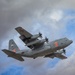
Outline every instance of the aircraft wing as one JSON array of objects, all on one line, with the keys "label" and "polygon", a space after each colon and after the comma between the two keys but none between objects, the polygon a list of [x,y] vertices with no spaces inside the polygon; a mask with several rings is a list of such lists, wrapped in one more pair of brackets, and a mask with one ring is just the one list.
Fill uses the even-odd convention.
[{"label": "aircraft wing", "polygon": [[21,27],[16,27],[18,28],[15,28],[17,32],[21,35],[25,36],[27,38],[31,37],[33,35],[31,34],[25,30]]},{"label": "aircraft wing", "polygon": [[11,57],[20,61],[24,61],[24,60],[19,54],[15,54],[14,52],[4,49],[5,50],[1,50],[10,57]]},{"label": "aircraft wing", "polygon": [[56,57],[60,59],[66,59],[67,57],[59,53],[56,53],[55,56]]},{"label": "aircraft wing", "polygon": [[38,38],[32,39],[31,38],[33,35],[32,34],[28,32],[24,29],[22,27],[18,27],[14,29],[20,34],[20,38],[26,45],[28,47],[31,49],[35,48],[39,48],[42,44],[43,45],[43,43],[41,44],[37,43],[39,44],[34,44],[38,41],[36,40],[40,40]]},{"label": "aircraft wing", "polygon": [[47,57],[53,58],[56,57],[60,59],[66,59],[67,57],[59,53],[54,53],[52,54],[44,56]]}]

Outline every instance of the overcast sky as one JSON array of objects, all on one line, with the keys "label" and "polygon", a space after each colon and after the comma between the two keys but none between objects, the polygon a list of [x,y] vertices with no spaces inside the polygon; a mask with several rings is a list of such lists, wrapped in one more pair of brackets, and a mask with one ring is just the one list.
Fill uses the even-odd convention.
[{"label": "overcast sky", "polygon": [[[12,75],[10,74],[17,75],[17,74],[20,75],[54,75],[75,75],[75,50],[74,52],[75,48],[75,1],[73,0],[0,0],[0,75]],[[25,58],[24,57],[25,61],[24,62],[20,62],[14,59],[10,58],[8,58],[6,54],[4,54],[1,50],[5,48],[6,49],[8,49],[8,43],[10,39],[14,39],[17,44],[21,50],[28,47],[25,47],[23,42],[19,39],[19,34],[15,31],[15,27],[19,27],[17,26],[21,26],[33,34],[38,34],[36,33],[41,32],[43,35],[43,37],[47,36],[49,38],[49,42],[50,41],[61,38],[66,37],[73,40],[73,44],[66,48],[67,51],[66,56],[69,58],[65,60],[61,60],[56,58],[52,59],[48,58],[38,58],[34,60],[35,59]]]}]

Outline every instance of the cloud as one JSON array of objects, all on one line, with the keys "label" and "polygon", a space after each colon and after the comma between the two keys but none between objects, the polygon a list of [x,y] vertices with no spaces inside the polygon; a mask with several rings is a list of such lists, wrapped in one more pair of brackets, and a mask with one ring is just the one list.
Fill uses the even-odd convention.
[{"label": "cloud", "polygon": [[12,75],[10,74],[17,75],[22,75],[22,72],[23,68],[19,66],[15,66],[11,65],[13,66],[8,67],[6,71],[0,74],[3,75]]},{"label": "cloud", "polygon": [[[31,23],[32,23],[33,19],[37,19],[37,16],[39,16],[39,18],[42,18],[40,16],[41,13],[43,14],[44,13],[48,10],[50,10],[50,11],[52,10],[55,9],[56,6],[58,6],[57,9],[59,9],[59,7],[61,8],[61,5],[63,5],[64,8],[68,6],[72,6],[74,4],[74,0],[73,0],[70,2],[71,5],[69,5],[69,3],[67,4],[67,0],[64,1],[64,0],[63,1],[62,0],[60,1],[60,0],[51,0],[49,1],[49,0],[46,0],[46,1],[45,0],[37,0],[35,1],[35,0],[30,1],[30,0],[17,0],[15,1],[15,0],[12,1],[10,0],[10,1],[9,0],[0,0],[0,16],[1,18],[0,18],[0,27],[2,28],[0,29],[0,38],[3,38],[3,34],[6,35],[6,36],[9,37],[6,35],[6,33],[9,33],[9,32],[11,29],[13,29],[20,24],[19,23],[21,23],[24,20],[25,21],[25,25],[22,26],[28,26],[26,25],[27,24],[31,26],[32,25]],[[47,22],[46,23],[49,22],[48,17],[47,20],[46,20]],[[44,21],[45,21],[45,19],[43,15],[42,16],[44,18]],[[48,14],[45,14],[45,16]],[[65,5],[63,5],[65,3]],[[51,26],[53,26],[52,24]],[[70,0],[69,0],[70,1]],[[43,12],[43,13],[42,12]],[[47,20],[48,20],[48,21]],[[51,22],[51,21],[50,21]],[[31,24],[31,25],[30,24]]]},{"label": "cloud", "polygon": [[[7,0],[0,0],[0,10],[1,8],[0,13],[1,21],[0,19],[1,23],[0,21],[2,27],[5,28],[3,27],[8,28],[8,27],[13,28],[11,27],[16,25],[15,24],[22,20],[22,19],[26,17],[27,19],[27,17],[31,17],[31,14],[34,14],[35,11],[40,11],[42,8],[42,10],[52,5],[49,4],[53,3],[51,4],[56,4],[54,3],[59,1],[60,0],[56,0],[55,2],[51,0],[50,2],[48,1],[49,0],[45,1],[40,0],[42,1],[37,0],[39,1],[35,0],[37,1],[31,0],[33,1],[27,0],[18,0],[14,1],[16,0],[11,1]],[[41,4],[42,2],[42,6]]]},{"label": "cloud", "polygon": [[[63,60],[59,62],[55,68],[51,71],[49,68],[48,73],[48,75],[51,75],[49,74],[54,75],[63,75],[64,72],[64,75],[74,75],[75,73],[74,71],[75,67],[74,68],[75,63],[74,59],[75,53],[73,54],[69,57],[69,58],[64,61]],[[61,67],[61,65],[62,65],[62,66]]]},{"label": "cloud", "polygon": [[75,1],[73,0],[69,1],[71,0],[61,0],[57,6],[55,7],[58,8],[62,9],[60,8],[65,9],[75,9],[74,6],[75,8]]}]

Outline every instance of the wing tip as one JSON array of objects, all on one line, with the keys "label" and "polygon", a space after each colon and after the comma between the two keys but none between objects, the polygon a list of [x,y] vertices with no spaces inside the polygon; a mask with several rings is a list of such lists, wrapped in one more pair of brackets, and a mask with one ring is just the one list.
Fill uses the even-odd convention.
[{"label": "wing tip", "polygon": [[23,59],[21,60],[19,60],[23,62],[25,60]]},{"label": "wing tip", "polygon": [[4,49],[2,51],[4,52],[8,50]]},{"label": "wing tip", "polygon": [[22,28],[23,27],[19,26],[15,28],[15,30],[22,29]]}]

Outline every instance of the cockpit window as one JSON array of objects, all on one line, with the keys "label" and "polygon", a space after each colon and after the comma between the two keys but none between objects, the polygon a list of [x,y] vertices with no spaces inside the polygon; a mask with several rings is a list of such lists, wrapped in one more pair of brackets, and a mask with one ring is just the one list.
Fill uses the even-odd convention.
[{"label": "cockpit window", "polygon": [[65,37],[65,41],[68,41],[67,37],[66,39]]}]

